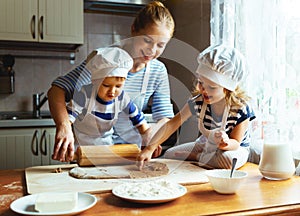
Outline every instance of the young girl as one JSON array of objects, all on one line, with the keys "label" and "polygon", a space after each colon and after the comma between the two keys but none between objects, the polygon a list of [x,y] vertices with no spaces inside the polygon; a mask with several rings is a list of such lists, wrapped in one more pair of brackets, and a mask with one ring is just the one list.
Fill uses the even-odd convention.
[{"label": "young girl", "polygon": [[67,108],[70,120],[73,124],[74,128],[74,133],[77,145],[113,145],[113,126],[117,121],[119,113],[124,112],[127,114],[133,126],[137,128],[140,134],[147,140],[147,137],[149,126],[144,118],[143,113],[139,111],[137,107],[123,90],[123,88],[128,72],[133,67],[133,61],[130,55],[125,51],[116,47],[109,47],[105,48],[97,49],[97,55],[92,58],[86,67],[91,71],[91,75],[92,83],[88,85],[83,86],[80,91],[74,93],[74,97],[68,104]]},{"label": "young girl", "polygon": [[[124,89],[130,96],[140,110],[145,110],[151,97],[153,102],[151,107],[152,117],[159,124],[168,120],[174,116],[173,109],[170,97],[170,90],[167,70],[164,64],[157,59],[163,52],[167,44],[173,35],[175,23],[168,9],[160,1],[151,1],[138,14],[131,27],[131,38],[126,39],[121,47],[130,54],[134,62],[125,82]],[[90,84],[91,80],[91,72],[86,68],[86,64],[98,51],[94,51],[76,68],[64,76],[59,77],[53,82],[51,87],[48,92],[48,99],[50,111],[56,125],[56,130],[55,145],[52,158],[56,160],[64,161],[68,161],[72,159],[74,154],[74,136],[71,125],[70,125],[65,103],[72,99],[74,91],[79,89],[84,85]],[[142,142],[142,138],[139,133],[130,122],[125,114],[121,113],[116,124],[114,126],[114,143],[136,143],[141,146]]]},{"label": "young girl", "polygon": [[208,48],[198,55],[198,61],[199,65],[196,72],[198,80],[196,88],[199,94],[190,99],[188,102],[176,116],[165,124],[154,136],[147,147],[143,150],[137,159],[138,165],[140,169],[144,166],[144,162],[149,161],[154,150],[160,144],[178,128],[184,122],[193,115],[196,115],[198,119],[198,128],[202,135],[194,142],[176,146],[167,150],[164,157],[173,158],[187,158],[189,160],[196,160],[203,164],[207,165],[214,168],[231,168],[232,158],[237,158],[236,168],[240,167],[246,163],[249,155],[250,136],[249,131],[249,124],[255,117],[250,105],[246,102],[251,99],[241,89],[239,85],[247,73],[244,57],[235,49],[220,45],[216,45]]}]

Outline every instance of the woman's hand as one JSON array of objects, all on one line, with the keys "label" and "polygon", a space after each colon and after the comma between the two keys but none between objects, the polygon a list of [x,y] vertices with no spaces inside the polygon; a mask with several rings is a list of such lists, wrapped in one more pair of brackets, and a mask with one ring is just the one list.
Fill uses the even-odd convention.
[{"label": "woman's hand", "polygon": [[69,122],[65,124],[57,125],[56,129],[55,142],[54,150],[53,152],[52,159],[62,161],[60,162],[70,161],[73,159],[74,155],[74,136],[72,130],[71,124]]}]

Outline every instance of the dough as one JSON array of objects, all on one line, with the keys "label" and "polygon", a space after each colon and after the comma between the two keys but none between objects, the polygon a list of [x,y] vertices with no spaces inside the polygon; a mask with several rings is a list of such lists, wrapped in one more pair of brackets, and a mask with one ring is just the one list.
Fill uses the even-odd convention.
[{"label": "dough", "polygon": [[130,176],[132,179],[141,178],[156,177],[164,175],[167,175],[169,172],[168,166],[166,164],[158,162],[148,162],[144,167],[142,171],[138,170],[134,170],[130,171]]},{"label": "dough", "polygon": [[150,162],[144,166],[143,170],[140,171],[136,166],[137,165],[114,166],[110,166],[104,167],[105,166],[97,167],[77,167],[73,168],[69,171],[69,175],[76,178],[81,179],[108,179],[125,178],[129,178],[133,179],[142,178],[155,177],[159,176],[166,175],[169,173],[169,169],[167,165],[163,163],[159,162]]}]

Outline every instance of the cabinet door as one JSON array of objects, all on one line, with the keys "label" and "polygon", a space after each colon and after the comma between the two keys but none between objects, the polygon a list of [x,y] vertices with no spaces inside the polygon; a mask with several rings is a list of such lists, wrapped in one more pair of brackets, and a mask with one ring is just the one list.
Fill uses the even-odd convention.
[{"label": "cabinet door", "polygon": [[37,27],[38,17],[38,0],[0,0],[0,39],[3,40],[27,41],[38,41]]},{"label": "cabinet door", "polygon": [[0,129],[0,169],[13,169],[24,168],[34,166],[47,165],[56,164],[60,164],[63,162],[56,161],[51,159],[53,151],[55,135],[55,128],[51,127],[47,128],[36,128],[14,129]]},{"label": "cabinet door", "polygon": [[42,165],[48,165],[61,164],[63,163],[56,160],[52,160],[52,156],[53,152],[55,139],[56,129],[54,128],[44,128],[42,129],[41,129],[40,148],[40,150],[42,158]]},{"label": "cabinet door", "polygon": [[41,42],[75,44],[84,44],[83,21],[83,0],[0,0],[0,40],[19,41],[24,41],[28,42],[32,41]]},{"label": "cabinet door", "polygon": [[25,167],[40,165],[41,163],[41,154],[39,151],[39,142],[40,130],[34,129],[22,129],[4,130],[0,129],[0,169],[6,169],[27,168]]},{"label": "cabinet door", "polygon": [[67,43],[83,44],[84,40],[83,29],[83,0],[39,0],[39,27],[38,25],[39,33],[39,41],[42,42]]}]

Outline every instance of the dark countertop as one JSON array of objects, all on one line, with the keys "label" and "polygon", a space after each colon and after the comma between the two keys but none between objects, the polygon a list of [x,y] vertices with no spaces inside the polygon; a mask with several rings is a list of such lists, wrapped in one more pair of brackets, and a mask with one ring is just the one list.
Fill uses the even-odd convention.
[{"label": "dark countertop", "polygon": [[55,124],[53,120],[49,111],[42,111],[41,113],[41,117],[39,118],[34,118],[32,114],[32,112],[28,111],[21,112],[15,111],[11,112],[0,112],[0,128],[4,128],[33,127],[51,127],[55,126]]},{"label": "dark countertop", "polygon": [[[41,111],[41,118],[34,118],[32,112],[28,111],[17,111],[7,112],[9,111],[1,112],[0,110],[0,129],[6,128],[33,127],[51,127],[55,126],[55,123],[51,116],[50,111]],[[145,119],[146,119],[148,123],[152,123],[156,122],[152,119],[152,114],[145,114]]]}]

